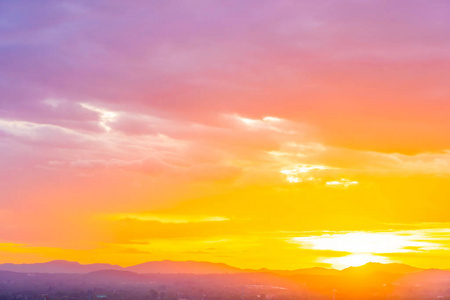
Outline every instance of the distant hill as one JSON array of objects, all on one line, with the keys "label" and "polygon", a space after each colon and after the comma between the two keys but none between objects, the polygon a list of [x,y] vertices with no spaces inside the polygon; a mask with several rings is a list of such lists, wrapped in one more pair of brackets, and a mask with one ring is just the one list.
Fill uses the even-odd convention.
[{"label": "distant hill", "polygon": [[95,271],[104,270],[120,270],[123,268],[117,265],[103,264],[88,264],[84,265],[77,262],[72,262],[61,260],[56,260],[44,263],[24,264],[12,264],[8,263],[4,264],[0,264],[0,271],[9,271],[27,273],[64,273],[68,274],[77,273],[87,273]]},{"label": "distant hill", "polygon": [[335,269],[330,269],[318,267],[312,267],[314,268],[309,268],[293,270],[272,270],[264,268],[263,269],[255,270],[247,270],[245,271],[254,272],[260,272],[273,273],[279,275],[285,276],[304,275],[338,275],[340,271]]},{"label": "distant hill", "polygon": [[216,274],[239,273],[246,272],[241,269],[237,268],[221,263],[200,262],[192,261],[172,261],[168,260],[160,261],[153,261],[125,268],[116,265],[104,264],[81,264],[77,262],[72,262],[61,260],[56,260],[44,263],[26,264],[14,264],[8,263],[4,264],[0,264],[0,271],[8,271],[26,273],[64,273],[68,274],[81,273],[88,273],[105,270],[119,270],[128,271],[136,273],[175,274]]},{"label": "distant hill", "polygon": [[377,263],[368,263],[364,265],[357,267],[350,267],[340,271],[347,274],[354,273],[371,273],[375,272],[380,273],[405,274],[415,273],[424,270],[422,269],[413,267],[408,265],[396,263],[387,264]]},{"label": "distant hill", "polygon": [[444,282],[448,285],[450,282],[450,270],[429,269],[420,272],[412,273],[405,275],[399,282],[403,284],[416,285],[425,285],[429,286],[433,284]]},{"label": "distant hill", "polygon": [[156,261],[148,262],[141,264],[125,268],[125,270],[130,271],[137,273],[148,273],[171,274],[217,274],[236,273],[240,273],[245,272],[244,270],[237,268],[221,263],[200,262],[194,261],[175,261],[166,260],[162,261]]},{"label": "distant hill", "polygon": [[403,275],[416,273],[424,270],[402,264],[391,264],[371,263],[358,267],[352,267],[339,271],[334,269],[318,268],[310,268],[294,270],[275,270],[265,269],[253,270],[236,268],[223,263],[217,263],[193,261],[172,261],[168,260],[160,261],[152,261],[128,267],[122,267],[117,265],[103,264],[83,264],[61,260],[57,260],[44,263],[26,264],[0,264],[0,271],[8,271],[26,273],[47,273],[84,274],[104,270],[127,271],[142,274],[225,274],[248,273],[270,273],[286,277],[293,276],[336,276],[343,275],[358,276],[362,274],[381,273],[385,273]]}]

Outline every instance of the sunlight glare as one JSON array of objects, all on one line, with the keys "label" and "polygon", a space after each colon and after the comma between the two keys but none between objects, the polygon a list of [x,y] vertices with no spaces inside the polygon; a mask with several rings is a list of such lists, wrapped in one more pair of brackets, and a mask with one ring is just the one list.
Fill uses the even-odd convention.
[{"label": "sunlight glare", "polygon": [[417,237],[413,235],[401,235],[397,233],[385,232],[350,232],[343,234],[327,234],[318,236],[300,237],[296,237],[292,239],[295,242],[303,244],[307,248],[318,250],[324,250],[341,251],[355,253],[390,253],[410,252],[414,251],[408,247],[421,247],[421,248],[434,246],[430,243],[416,240]]},{"label": "sunlight glare", "polygon": [[333,268],[341,270],[342,269],[350,267],[356,267],[364,265],[371,262],[376,263],[390,263],[392,262],[389,258],[381,256],[370,254],[352,254],[346,256],[334,258],[329,258],[320,260],[321,262],[331,264]]},{"label": "sunlight glare", "polygon": [[413,234],[404,234],[392,232],[350,232],[342,234],[327,234],[315,236],[296,237],[292,238],[290,242],[296,243],[300,244],[302,248],[317,250],[326,250],[340,252],[348,252],[349,255],[341,257],[323,258],[318,261],[329,263],[335,268],[342,268],[352,266],[358,266],[370,262],[375,262],[386,263],[391,261],[381,254],[415,252],[423,250],[427,250],[435,248],[436,244],[429,242],[423,241],[423,237]]}]

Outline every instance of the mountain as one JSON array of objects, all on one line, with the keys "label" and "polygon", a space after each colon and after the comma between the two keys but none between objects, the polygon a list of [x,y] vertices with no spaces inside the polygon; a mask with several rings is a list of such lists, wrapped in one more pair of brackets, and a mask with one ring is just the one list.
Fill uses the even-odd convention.
[{"label": "mountain", "polygon": [[99,270],[101,271],[96,271],[86,274],[82,275],[91,282],[103,282],[107,281],[112,282],[138,282],[145,281],[144,275],[135,273],[130,271],[116,270]]},{"label": "mountain", "polygon": [[418,272],[424,270],[422,269],[413,267],[408,265],[396,263],[387,264],[377,263],[368,263],[358,267],[350,267],[345,269],[341,271],[345,274],[358,273],[358,274],[365,273],[375,273],[373,272],[381,273],[404,274],[408,274]]},{"label": "mountain", "polygon": [[330,269],[318,267],[312,267],[314,268],[310,268],[291,270],[272,270],[264,268],[257,270],[247,270],[245,271],[252,272],[262,272],[273,273],[279,275],[285,276],[304,275],[338,275],[340,271],[335,269]]},{"label": "mountain", "polygon": [[9,271],[27,273],[87,273],[95,271],[104,270],[120,270],[123,268],[117,265],[103,264],[88,264],[84,265],[77,262],[72,262],[61,260],[56,260],[44,263],[26,264],[14,264],[8,263],[4,264],[0,264],[0,271]]},{"label": "mountain", "polygon": [[121,267],[117,265],[103,264],[83,264],[61,260],[57,260],[44,263],[26,264],[0,264],[0,271],[9,271],[25,273],[58,273],[73,274],[78,273],[82,274],[105,270],[128,271],[140,274],[218,274],[255,273],[270,273],[286,277],[303,275],[312,276],[357,276],[365,274],[380,273],[402,275],[416,273],[424,270],[402,264],[391,264],[371,263],[358,267],[352,267],[339,271],[334,269],[318,268],[312,268],[292,270],[275,270],[265,269],[253,270],[236,268],[223,263],[217,263],[193,261],[172,261],[168,260],[160,261],[152,261],[128,267]]},{"label": "mountain", "polygon": [[418,285],[423,285],[428,286],[439,283],[445,283],[447,286],[450,281],[450,270],[429,269],[419,272],[407,274],[401,279],[400,283],[404,284],[413,285],[413,286]]},{"label": "mountain", "polygon": [[165,260],[163,261],[156,261],[148,262],[141,264],[125,268],[125,270],[137,273],[149,273],[172,274],[217,274],[236,273],[240,273],[245,272],[241,269],[237,268],[221,263],[200,262],[194,261],[175,261]]}]

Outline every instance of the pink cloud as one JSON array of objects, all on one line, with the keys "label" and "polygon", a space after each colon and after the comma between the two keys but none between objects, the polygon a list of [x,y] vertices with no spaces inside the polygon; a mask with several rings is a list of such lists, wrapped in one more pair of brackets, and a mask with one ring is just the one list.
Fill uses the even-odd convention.
[{"label": "pink cloud", "polygon": [[[153,207],[174,199],[202,197],[204,190],[194,185],[215,182],[237,181],[253,163],[268,162],[268,169],[279,167],[268,153],[282,149],[288,142],[320,144],[327,151],[317,152],[291,149],[286,163],[299,162],[298,154],[307,154],[310,163],[325,162],[345,168],[356,168],[363,163],[367,168],[406,165],[413,170],[429,168],[440,171],[448,162],[440,157],[414,161],[392,152],[407,154],[442,151],[450,148],[449,96],[450,38],[449,2],[444,0],[430,1],[403,0],[385,1],[271,1],[257,0],[207,1],[79,1],[71,3],[53,0],[36,3],[18,0],[0,2],[0,66],[0,143],[1,191],[0,208],[13,208],[19,212],[41,204],[40,213],[50,206],[56,212],[74,208],[80,203],[93,210]],[[36,231],[19,226],[18,232],[29,237]],[[279,118],[281,122],[268,122],[267,116]],[[8,236],[13,237],[16,230],[9,225]],[[348,151],[354,151],[350,163],[342,158],[350,156]],[[31,213],[18,214],[25,220]],[[105,118],[104,111],[113,114]]]}]

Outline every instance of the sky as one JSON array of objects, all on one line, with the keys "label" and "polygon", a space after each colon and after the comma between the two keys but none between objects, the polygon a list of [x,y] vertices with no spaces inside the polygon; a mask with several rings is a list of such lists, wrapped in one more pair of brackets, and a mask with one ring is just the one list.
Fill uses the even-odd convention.
[{"label": "sky", "polygon": [[117,1],[16,0],[0,3],[0,263],[30,263],[61,259],[89,263],[100,262],[127,266],[154,260],[188,260],[220,262],[243,268],[295,269],[312,267],[341,268],[372,262],[403,263],[422,268],[450,268],[450,17],[450,2],[445,0],[317,0],[263,0]]}]

